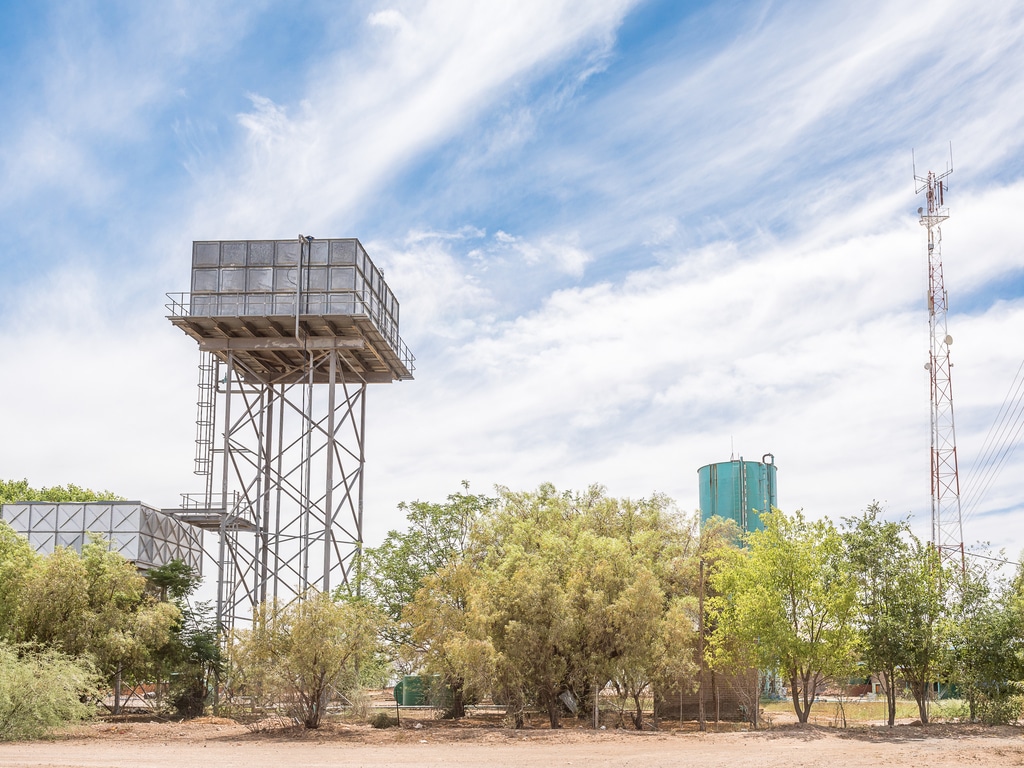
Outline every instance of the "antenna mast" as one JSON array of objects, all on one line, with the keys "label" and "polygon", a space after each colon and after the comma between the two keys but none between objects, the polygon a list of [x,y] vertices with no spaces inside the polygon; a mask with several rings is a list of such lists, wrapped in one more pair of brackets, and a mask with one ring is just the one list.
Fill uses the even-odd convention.
[{"label": "antenna mast", "polygon": [[945,180],[952,172],[952,157],[950,152],[950,164],[946,171],[940,174],[929,171],[926,176],[918,176],[914,166],[916,194],[925,193],[926,204],[918,209],[921,225],[927,228],[928,268],[929,279],[928,300],[930,339],[929,361],[924,367],[930,372],[931,436],[931,539],[944,561],[957,555],[963,567],[965,557],[963,541],[951,374],[950,348],[952,340],[947,327],[948,298],[944,285],[941,251],[941,223],[949,218],[949,211],[944,206],[944,197],[947,187]]}]

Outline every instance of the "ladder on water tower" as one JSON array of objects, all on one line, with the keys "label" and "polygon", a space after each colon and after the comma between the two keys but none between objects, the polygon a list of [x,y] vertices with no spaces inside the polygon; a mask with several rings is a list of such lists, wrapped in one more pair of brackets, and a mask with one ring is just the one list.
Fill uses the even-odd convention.
[{"label": "ladder on water tower", "polygon": [[206,508],[211,506],[213,473],[213,448],[215,413],[216,382],[217,362],[212,352],[200,351],[198,395],[197,404],[194,474],[205,478]]}]

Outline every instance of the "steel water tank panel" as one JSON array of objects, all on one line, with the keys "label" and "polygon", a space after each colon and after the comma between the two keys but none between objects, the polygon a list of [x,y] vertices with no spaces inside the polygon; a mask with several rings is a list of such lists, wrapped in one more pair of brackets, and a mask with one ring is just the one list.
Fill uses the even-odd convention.
[{"label": "steel water tank panel", "polygon": [[707,465],[698,469],[701,518],[702,522],[716,516],[735,521],[743,532],[762,530],[761,515],[777,506],[776,466],[772,454],[765,454],[761,462],[739,459]]}]

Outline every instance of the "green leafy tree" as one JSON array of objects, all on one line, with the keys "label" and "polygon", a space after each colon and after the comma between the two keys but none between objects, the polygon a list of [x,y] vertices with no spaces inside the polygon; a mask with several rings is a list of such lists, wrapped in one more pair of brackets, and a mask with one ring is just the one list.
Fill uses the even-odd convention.
[{"label": "green leafy tree", "polygon": [[859,630],[861,659],[871,672],[877,673],[887,700],[887,714],[890,727],[894,724],[898,680],[909,686],[918,705],[921,722],[928,723],[928,705],[939,671],[939,661],[945,645],[940,633],[952,626],[947,619],[947,591],[949,577],[935,549],[914,536],[906,522],[888,522],[881,519],[881,507],[874,501],[861,516],[845,520],[844,538],[858,594],[856,617]]},{"label": "green leafy tree", "polygon": [[110,549],[102,539],[94,537],[79,554],[70,549],[58,548],[50,555],[36,559],[26,576],[14,624],[15,639],[52,648],[73,656],[88,656],[111,682],[115,697],[115,711],[119,709],[122,679],[144,677],[154,651],[166,644],[180,613],[174,605],[157,601],[145,593],[145,581],[132,564]]},{"label": "green leafy tree", "polygon": [[995,724],[1016,722],[1021,713],[1020,681],[1024,680],[1024,628],[1019,610],[1021,573],[1010,584],[999,580],[996,573],[974,561],[958,573],[951,573],[952,585],[949,609],[944,618],[940,632],[943,655],[941,666],[944,677],[955,684],[968,703],[970,719]]},{"label": "green leafy tree", "polygon": [[[14,531],[7,523],[0,521],[0,638],[13,639],[16,609],[21,598],[27,573],[38,558],[25,538]],[[73,485],[33,488],[26,479],[18,480],[0,480],[0,505],[25,501],[73,502],[80,501],[115,500],[121,498],[108,491],[99,492]]]},{"label": "green leafy tree", "polygon": [[[695,522],[699,527],[697,553],[690,560],[683,594],[693,595],[697,603],[697,677],[691,687],[698,692],[698,711],[699,727],[704,731],[706,695],[709,689],[715,703],[715,720],[719,719],[719,677],[726,674],[738,681],[748,675],[753,666],[742,649],[733,639],[724,637],[717,630],[719,619],[715,609],[716,601],[722,597],[716,590],[717,581],[711,577],[738,551],[741,534],[738,524],[732,520],[715,516],[702,522],[698,516]],[[754,687],[748,692],[738,689],[747,701],[752,723],[756,726],[760,697],[759,677],[756,673],[753,677]],[[680,688],[681,681],[675,685]]]},{"label": "green leafy tree", "polygon": [[877,675],[886,698],[888,725],[894,727],[898,686],[898,672],[913,654],[914,635],[908,629],[918,620],[912,615],[913,605],[909,598],[917,587],[907,582],[913,575],[909,525],[905,522],[892,522],[881,519],[882,509],[876,501],[871,503],[861,516],[845,520],[844,538],[857,588],[856,620],[859,631],[859,654],[866,671]]},{"label": "green leafy tree", "polygon": [[0,520],[0,642],[15,639],[16,631],[15,621],[23,596],[26,580],[39,557],[32,549],[26,538],[20,535],[4,522]]},{"label": "green leafy tree", "polygon": [[403,617],[404,609],[423,585],[425,578],[454,562],[461,560],[469,543],[470,533],[476,520],[492,506],[495,500],[486,496],[468,493],[468,483],[463,483],[463,491],[449,495],[444,504],[418,501],[398,505],[405,512],[408,528],[404,531],[390,530],[379,547],[366,549],[363,556],[365,596],[393,621],[387,631],[392,642],[398,645],[407,645],[410,640],[410,627]]},{"label": "green leafy tree", "polygon": [[718,597],[710,602],[716,620],[713,641],[720,650],[736,642],[748,661],[759,669],[780,670],[788,682],[795,711],[800,722],[806,723],[818,688],[826,679],[847,676],[853,665],[856,633],[853,623],[854,590],[840,536],[829,520],[807,521],[800,510],[790,516],[776,509],[762,517],[765,529],[748,534],[747,548],[721,560],[721,566],[712,576]]},{"label": "green leafy tree", "polygon": [[[406,514],[408,529],[402,532],[390,530],[380,547],[366,549],[364,556],[364,594],[389,620],[382,625],[383,634],[391,646],[392,656],[408,669],[422,668],[429,673],[440,675],[442,686],[450,693],[445,717],[460,718],[465,714],[466,681],[458,672],[451,655],[456,632],[463,629],[467,598],[461,589],[460,569],[474,524],[495,502],[493,498],[468,492],[468,483],[463,482],[463,491],[452,494],[442,503],[416,501],[398,505]],[[408,614],[407,609],[424,587],[419,610]],[[419,624],[418,632],[413,630],[414,624]]]},{"label": "green leafy tree", "polygon": [[203,714],[214,680],[223,671],[223,660],[216,621],[211,603],[203,602],[193,605],[189,599],[201,585],[201,578],[182,560],[176,559],[145,573],[147,591],[163,602],[170,601],[178,608],[180,618],[172,628],[168,641],[153,652],[152,674],[156,677],[158,694],[162,701],[164,693],[164,681],[169,673],[172,679],[168,691],[171,704],[180,717],[193,718]]},{"label": "green leafy tree", "polygon": [[943,651],[941,630],[947,611],[947,592],[949,576],[936,549],[911,534],[909,544],[909,555],[904,562],[905,576],[903,597],[905,604],[904,640],[907,651],[900,659],[898,671],[908,684],[918,706],[921,724],[929,723],[929,704],[932,697],[932,688],[938,677],[941,655]]},{"label": "green leafy tree", "polygon": [[186,600],[197,590],[201,583],[201,577],[196,574],[189,565],[178,557],[160,566],[148,570],[144,576],[148,592],[161,601],[172,601],[178,603]]},{"label": "green leafy tree", "polygon": [[[415,636],[431,636],[470,687],[481,689],[488,674],[495,696],[506,703],[509,720],[518,727],[528,706],[537,705],[547,712],[552,727],[559,728],[562,709],[561,696],[569,690],[585,701],[589,691],[611,682],[635,706],[634,723],[642,726],[641,698],[657,680],[670,676],[668,660],[681,658],[663,651],[681,637],[678,627],[669,623],[668,612],[680,608],[676,593],[687,554],[684,542],[692,527],[681,524],[664,496],[638,501],[610,499],[598,485],[582,493],[559,493],[553,486],[543,485],[534,493],[499,489],[499,503],[479,520],[461,567],[427,583],[407,612]],[[445,605],[445,579],[457,584],[461,604],[451,613],[437,608]],[[437,616],[445,616],[443,642],[438,643]]]},{"label": "green leafy tree", "polygon": [[309,729],[319,728],[332,694],[351,688],[356,679],[356,658],[374,653],[378,644],[378,632],[382,619],[378,610],[366,601],[358,600],[334,602],[328,594],[313,591],[285,607],[263,604],[255,611],[252,629],[239,632],[232,652],[246,685],[288,699],[293,714]]},{"label": "green leafy tree", "polygon": [[95,491],[72,484],[39,488],[32,488],[26,479],[21,480],[0,480],[0,504],[33,501],[47,501],[56,503],[65,502],[83,502],[96,501],[123,500],[123,498],[109,491]]},{"label": "green leafy tree", "polygon": [[402,616],[411,629],[410,639],[426,674],[439,675],[443,686],[450,694],[444,716],[456,719],[465,716],[465,702],[490,691],[493,672],[493,659],[490,646],[469,630],[468,598],[475,585],[476,575],[470,562],[461,559],[452,561],[425,577],[413,600],[405,606]]},{"label": "green leafy tree", "polygon": [[660,584],[652,572],[642,565],[609,607],[608,617],[615,639],[615,649],[609,658],[612,682],[619,694],[629,699],[633,706],[632,722],[637,730],[643,729],[644,711],[642,699],[657,682],[673,680],[691,676],[696,669],[694,651],[696,602],[692,599],[678,599],[670,605]]},{"label": "green leafy tree", "polygon": [[169,646],[169,659],[174,675],[170,688],[170,702],[179,715],[186,718],[198,717],[203,714],[213,686],[224,668],[223,652],[220,645],[217,620],[211,603],[201,602],[194,605],[186,603],[181,608],[181,620],[175,629],[174,637]]}]

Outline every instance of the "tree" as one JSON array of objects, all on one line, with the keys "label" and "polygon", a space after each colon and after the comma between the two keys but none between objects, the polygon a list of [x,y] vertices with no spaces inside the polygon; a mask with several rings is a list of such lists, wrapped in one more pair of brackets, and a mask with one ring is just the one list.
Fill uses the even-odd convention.
[{"label": "tree", "polygon": [[859,629],[859,652],[862,663],[870,673],[877,674],[886,698],[888,725],[894,727],[896,714],[897,674],[913,653],[911,626],[916,620],[911,614],[913,606],[909,597],[917,587],[908,583],[914,572],[911,563],[910,531],[907,522],[893,522],[880,520],[881,506],[873,501],[861,516],[845,520],[844,539],[857,587],[856,621]]},{"label": "tree", "polygon": [[328,594],[312,591],[284,608],[270,603],[259,606],[254,614],[252,629],[238,632],[236,647],[232,649],[243,677],[247,683],[289,698],[293,714],[309,729],[319,728],[332,693],[349,686],[355,681],[355,658],[375,651],[378,642],[377,633],[382,617],[375,607],[362,600],[334,602]]},{"label": "tree", "polygon": [[402,532],[391,529],[379,547],[366,549],[363,556],[365,596],[392,620],[389,639],[397,645],[409,644],[410,627],[403,617],[403,610],[423,585],[426,577],[461,559],[469,543],[470,533],[475,522],[496,501],[489,497],[468,493],[468,483],[463,482],[463,491],[451,494],[443,504],[418,501],[398,504],[405,513],[409,530]]},{"label": "tree", "polygon": [[913,535],[906,522],[887,522],[880,519],[881,507],[874,501],[861,516],[845,520],[844,538],[858,592],[857,621],[860,632],[860,652],[863,663],[878,675],[887,699],[888,721],[891,728],[895,721],[897,678],[902,678],[909,686],[918,705],[921,722],[928,723],[928,702],[939,671],[938,664],[944,643],[939,637],[946,613],[946,593],[949,575],[942,566],[936,550]]},{"label": "tree", "polygon": [[534,699],[547,711],[551,728],[560,728],[561,704],[559,700],[569,673],[573,631],[571,606],[564,586],[563,543],[548,535],[535,552],[516,546],[507,548],[500,560],[486,570],[484,590],[476,596],[476,610],[484,615],[487,635],[495,651],[495,664],[499,688],[516,726],[522,726],[525,706]]},{"label": "tree", "polygon": [[0,504],[33,501],[47,501],[56,503],[65,502],[81,502],[115,500],[123,500],[123,498],[109,491],[98,492],[72,484],[64,486],[43,487],[38,489],[30,487],[27,480],[18,480],[0,481]]},{"label": "tree", "polygon": [[72,656],[89,656],[98,670],[110,680],[114,690],[115,711],[119,711],[122,676],[137,677],[144,675],[153,652],[168,642],[172,629],[180,616],[175,605],[158,601],[145,594],[145,581],[132,564],[110,549],[101,538],[93,537],[80,555],[73,550],[59,547],[50,555],[35,559],[25,578],[14,624],[14,634],[17,640],[50,647]]},{"label": "tree", "polygon": [[[698,691],[698,715],[700,731],[706,730],[705,693],[705,679],[709,682],[715,705],[715,720],[719,720],[719,676],[725,674],[740,679],[756,666],[737,642],[718,631],[719,615],[714,607],[721,604],[723,596],[717,592],[718,581],[711,576],[725,567],[725,563],[736,556],[741,538],[741,532],[736,521],[715,516],[705,521],[697,520],[699,527],[697,552],[691,562],[685,593],[695,595],[698,603],[697,652],[698,676],[695,687]],[[753,676],[754,685],[746,694],[752,723],[756,726],[760,700],[759,674]]]},{"label": "tree", "polygon": [[[0,520],[0,639],[12,637],[16,608],[20,600],[25,578],[30,568],[38,558],[26,539],[17,533],[6,523]],[[24,501],[72,502],[77,501],[117,500],[121,498],[108,491],[98,492],[74,485],[33,488],[24,480],[0,480],[0,505]]]},{"label": "tree", "polygon": [[182,618],[175,629],[174,638],[169,645],[167,658],[175,675],[170,687],[170,702],[179,715],[186,718],[198,717],[203,714],[212,684],[221,673],[224,665],[217,623],[211,603],[202,601],[194,606],[187,603],[180,607]]},{"label": "tree", "polygon": [[[499,489],[499,503],[479,520],[459,569],[441,570],[442,577],[429,579],[407,612],[416,638],[430,638],[469,687],[482,688],[484,676],[492,676],[491,687],[497,699],[505,701],[509,719],[519,727],[526,707],[534,703],[546,711],[552,728],[560,727],[563,693],[575,692],[575,699],[587,701],[589,691],[614,681],[621,695],[635,706],[634,725],[642,726],[641,696],[679,657],[661,652],[681,637],[677,626],[669,626],[668,611],[678,620],[681,603],[675,598],[688,526],[681,525],[665,497],[637,501],[610,499],[598,485],[582,493],[560,493],[547,483],[532,493]],[[445,587],[457,583],[460,605],[446,604]],[[443,634],[438,638],[438,617],[444,617]]]},{"label": "tree", "polygon": [[952,574],[951,601],[940,630],[942,652],[941,669],[945,677],[956,686],[968,703],[970,719],[992,724],[1014,723],[1022,711],[1019,682],[1024,681],[1024,624],[1021,620],[1021,573],[1010,583],[999,580],[995,572],[973,561],[961,572]]},{"label": "tree", "polygon": [[439,676],[445,689],[450,692],[450,698],[444,716],[456,719],[464,717],[466,699],[489,691],[493,669],[493,659],[490,646],[469,632],[467,609],[470,591],[473,587],[475,574],[469,562],[459,559],[450,562],[424,578],[412,601],[405,606],[402,617],[411,629],[410,640],[426,673]]},{"label": "tree", "polygon": [[[487,496],[468,493],[469,484],[464,482],[462,491],[449,495],[445,503],[415,502],[398,505],[405,512],[409,528],[404,533],[391,529],[380,547],[367,549],[364,555],[366,597],[390,620],[382,625],[384,635],[391,645],[393,656],[405,660],[413,669],[424,666],[428,672],[440,675],[443,687],[452,694],[445,717],[460,718],[465,714],[466,683],[452,662],[455,634],[463,628],[462,615],[466,608],[460,569],[474,523],[496,502]],[[419,594],[418,609],[407,612]]]},{"label": "tree", "polygon": [[939,552],[932,546],[911,535],[909,545],[909,556],[904,562],[905,574],[903,598],[905,602],[904,615],[906,619],[903,628],[906,653],[901,657],[898,670],[908,684],[918,706],[921,724],[929,723],[928,705],[931,697],[931,686],[937,681],[940,655],[942,651],[940,627],[946,611],[946,594],[948,575],[941,562]]},{"label": "tree", "polygon": [[212,681],[223,671],[223,659],[216,620],[210,603],[202,602],[193,606],[189,599],[201,585],[201,579],[179,558],[146,572],[147,589],[163,602],[170,600],[178,609],[180,617],[173,627],[167,642],[153,652],[153,673],[156,677],[158,697],[163,695],[165,673],[173,669],[173,675],[169,690],[171,704],[179,715],[185,718],[199,717],[204,711]]},{"label": "tree", "polygon": [[642,698],[657,681],[666,681],[692,675],[696,668],[693,658],[693,641],[695,637],[695,601],[678,598],[669,606],[664,591],[652,572],[641,565],[630,582],[609,606],[608,617],[615,639],[615,649],[609,658],[612,682],[621,695],[629,698],[633,705],[632,722],[638,731],[644,727]]},{"label": "tree", "polygon": [[4,522],[0,520],[0,643],[4,640],[15,640],[15,621],[23,595],[26,579],[39,557],[30,546],[27,539],[16,532]]},{"label": "tree", "polygon": [[789,683],[794,709],[801,723],[806,723],[819,685],[829,678],[845,676],[853,665],[855,637],[852,611],[855,594],[839,535],[828,520],[807,521],[799,510],[790,517],[777,509],[761,517],[765,530],[752,532],[747,537],[748,548],[725,559],[712,577],[718,597],[710,601],[716,624],[713,642],[721,649],[734,640],[747,652],[749,661],[761,669],[780,669]]},{"label": "tree", "polygon": [[160,566],[148,570],[145,574],[146,585],[150,592],[161,601],[172,601],[179,603],[193,594],[200,585],[202,580],[192,569],[189,565],[178,557]]}]

